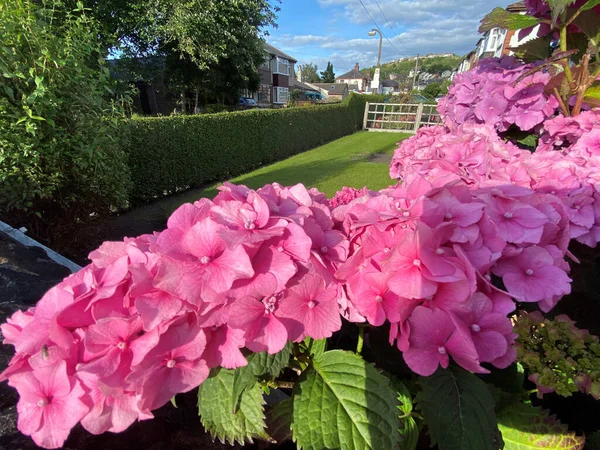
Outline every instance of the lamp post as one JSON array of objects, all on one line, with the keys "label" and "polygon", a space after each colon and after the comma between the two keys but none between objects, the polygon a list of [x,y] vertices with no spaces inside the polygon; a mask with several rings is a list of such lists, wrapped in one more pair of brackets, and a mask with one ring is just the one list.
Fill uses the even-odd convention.
[{"label": "lamp post", "polygon": [[378,93],[379,89],[380,62],[381,59],[382,43],[383,36],[380,30],[375,28],[368,32],[368,36],[375,36],[378,32],[380,37],[378,55],[377,66],[376,66],[374,79],[372,83],[372,88],[374,87],[376,93]]}]

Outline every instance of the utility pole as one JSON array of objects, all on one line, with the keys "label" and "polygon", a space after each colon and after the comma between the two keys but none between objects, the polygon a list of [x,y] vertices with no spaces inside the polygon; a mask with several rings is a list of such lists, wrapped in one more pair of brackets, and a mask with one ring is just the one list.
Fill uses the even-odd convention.
[{"label": "utility pole", "polygon": [[412,89],[414,90],[415,88],[417,77],[418,72],[418,68],[419,54],[417,54],[415,68],[414,70],[413,85]]}]

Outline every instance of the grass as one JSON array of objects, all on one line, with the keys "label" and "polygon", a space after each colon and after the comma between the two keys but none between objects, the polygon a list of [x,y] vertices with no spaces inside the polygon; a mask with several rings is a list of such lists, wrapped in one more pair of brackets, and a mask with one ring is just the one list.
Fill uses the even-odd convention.
[{"label": "grass", "polygon": [[[243,184],[254,189],[275,181],[285,186],[302,183],[309,187],[315,187],[330,197],[343,186],[359,188],[366,186],[374,191],[388,186],[391,182],[389,175],[389,163],[397,143],[411,135],[401,133],[357,132],[314,149],[229,180],[236,184]],[[202,197],[212,198],[218,193],[217,188],[220,183],[206,189],[195,189],[169,199],[173,201],[169,209],[174,210],[182,203],[194,201]],[[369,160],[378,155],[375,163]]]},{"label": "grass", "polygon": [[[397,142],[407,138],[409,134],[395,133],[358,132],[319,147],[230,180],[235,183],[257,188],[269,183],[278,182],[284,185],[292,185],[302,183],[309,187],[316,187],[331,197],[343,186],[361,187],[365,186],[376,191],[387,186],[393,181],[389,178],[389,164]],[[59,245],[61,252],[81,264],[87,264],[87,254],[106,240],[122,240],[123,236],[135,236],[160,230],[165,228],[167,219],[181,204],[195,201],[202,197],[213,198],[217,193],[218,184],[206,189],[193,189],[126,212],[119,216],[84,227],[77,236],[72,236],[66,241]]]}]

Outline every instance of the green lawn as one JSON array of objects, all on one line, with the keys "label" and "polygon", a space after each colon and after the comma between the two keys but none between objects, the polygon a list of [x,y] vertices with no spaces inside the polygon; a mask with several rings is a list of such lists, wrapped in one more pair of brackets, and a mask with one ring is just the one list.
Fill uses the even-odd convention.
[{"label": "green lawn", "polygon": [[[285,186],[302,183],[309,187],[315,187],[329,196],[333,196],[337,190],[344,186],[359,188],[366,186],[371,189],[378,190],[388,186],[392,181],[389,177],[389,163],[397,143],[411,135],[402,133],[382,132],[358,132],[311,150],[229,180],[233,183],[242,184],[255,189],[272,182],[277,182]],[[172,206],[172,211],[182,203],[194,201],[202,197],[215,197],[218,184],[203,190],[195,189],[172,198],[175,202]],[[368,157],[375,154],[379,155],[376,162],[369,162]]]}]

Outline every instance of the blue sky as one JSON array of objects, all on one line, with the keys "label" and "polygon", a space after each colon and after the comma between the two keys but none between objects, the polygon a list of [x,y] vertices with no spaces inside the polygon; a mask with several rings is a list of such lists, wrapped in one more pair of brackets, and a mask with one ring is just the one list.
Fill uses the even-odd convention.
[{"label": "blue sky", "polygon": [[377,60],[378,37],[369,37],[368,32],[374,25],[365,8],[388,39],[383,39],[382,63],[408,56],[431,53],[453,53],[464,55],[474,48],[479,37],[477,30],[481,18],[495,7],[505,7],[517,0],[362,0],[364,8],[359,0],[282,0],[278,21],[278,28],[269,30],[268,42],[296,58],[300,64],[311,62],[316,63],[321,71],[325,68],[327,61],[331,61],[338,75],[352,68],[357,61],[361,67],[373,66]]}]

